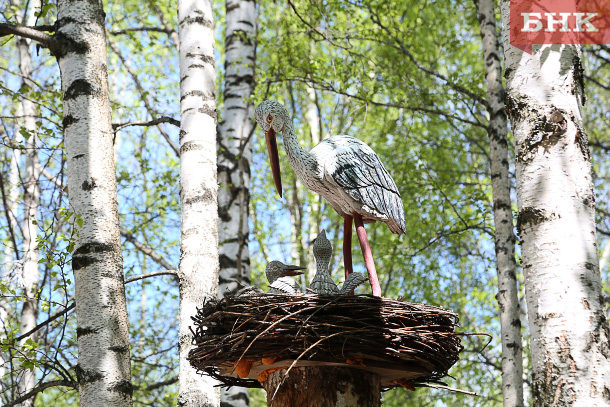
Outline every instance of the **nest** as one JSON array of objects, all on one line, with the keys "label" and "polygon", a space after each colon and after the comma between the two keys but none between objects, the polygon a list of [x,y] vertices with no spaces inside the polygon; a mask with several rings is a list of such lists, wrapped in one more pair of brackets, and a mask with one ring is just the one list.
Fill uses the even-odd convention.
[{"label": "nest", "polygon": [[[221,300],[207,301],[194,318],[194,348],[190,351],[188,359],[198,372],[207,374],[217,379],[225,386],[261,387],[260,381],[266,380],[265,373],[280,369],[305,366],[343,366],[366,370],[380,375],[382,385],[385,389],[397,386],[410,387],[438,382],[458,359],[462,348],[460,336],[453,331],[459,319],[455,313],[441,308],[366,295],[348,296],[321,296],[308,294],[286,295],[258,295],[228,296]],[[242,361],[246,362],[247,371],[236,372],[236,368]]]}]

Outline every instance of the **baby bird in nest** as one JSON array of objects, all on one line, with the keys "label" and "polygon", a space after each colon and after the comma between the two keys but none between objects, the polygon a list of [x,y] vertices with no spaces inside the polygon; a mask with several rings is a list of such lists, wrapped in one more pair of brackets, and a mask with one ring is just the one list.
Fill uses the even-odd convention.
[{"label": "baby bird in nest", "polygon": [[332,246],[329,240],[327,239],[325,230],[322,230],[320,234],[314,241],[313,248],[314,257],[316,262],[316,273],[310,285],[309,289],[314,292],[321,295],[346,295],[355,288],[367,279],[362,273],[356,272],[350,274],[346,279],[341,289],[339,289],[330,276],[329,269],[330,259],[332,255]]},{"label": "baby bird in nest", "polygon": [[291,265],[287,265],[279,261],[272,261],[265,267],[265,273],[270,285],[270,289],[267,293],[274,294],[297,294],[297,285],[295,281],[292,277],[303,274],[300,270],[304,270],[305,267]]}]

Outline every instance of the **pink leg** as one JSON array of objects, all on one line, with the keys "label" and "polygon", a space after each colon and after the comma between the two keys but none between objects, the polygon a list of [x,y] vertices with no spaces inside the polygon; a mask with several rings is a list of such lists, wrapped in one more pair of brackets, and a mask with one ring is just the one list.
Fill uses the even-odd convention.
[{"label": "pink leg", "polygon": [[[352,256],[351,250],[352,236],[352,225],[353,217],[347,214],[344,219],[344,232],[343,251],[345,274],[346,279],[353,271]],[[354,290],[350,291],[350,295],[354,295]]]},{"label": "pink leg", "polygon": [[351,251],[352,233],[352,216],[346,214],[344,221],[344,230],[343,253],[344,259],[345,277],[346,277],[353,272],[352,257]]},{"label": "pink leg", "polygon": [[369,274],[369,279],[372,289],[373,295],[381,298],[381,290],[376,271],[372,254],[366,232],[363,223],[362,216],[358,214],[354,214],[354,220],[355,224],[357,233],[360,243],[366,267]]}]

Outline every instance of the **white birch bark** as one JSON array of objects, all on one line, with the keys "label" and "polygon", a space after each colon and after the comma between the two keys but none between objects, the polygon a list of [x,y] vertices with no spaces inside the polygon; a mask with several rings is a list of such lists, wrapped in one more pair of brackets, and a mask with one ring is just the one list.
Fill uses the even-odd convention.
[{"label": "white birch bark", "polygon": [[[250,194],[250,169],[252,157],[252,137],[254,129],[253,105],[249,99],[254,92],[255,36],[255,0],[226,0],[225,5],[226,14],[224,111],[223,120],[218,127],[218,176],[219,254],[219,298],[250,284],[249,228],[248,221]],[[247,388],[234,386],[229,388],[222,388],[220,392],[220,402],[223,407],[247,407],[249,403],[249,392]]]},{"label": "white birch bark", "polygon": [[[39,270],[38,263],[39,257],[37,241],[38,232],[37,217],[39,198],[39,165],[37,141],[38,139],[34,103],[26,97],[21,100],[21,110],[23,117],[19,119],[20,125],[15,129],[19,134],[23,129],[28,135],[25,141],[26,167],[23,182],[24,191],[23,222],[22,226],[23,236],[22,269],[22,278],[24,298],[21,312],[20,327],[20,335],[28,332],[36,326],[38,314],[38,300],[36,296],[39,280]],[[19,62],[19,70],[22,81],[22,87],[33,88],[32,75],[32,59],[30,51],[30,40],[17,36],[17,43]],[[18,395],[22,395],[33,389],[36,383],[35,371],[25,369],[20,372],[18,379]],[[24,25],[34,25],[35,19],[33,10],[24,10],[20,19]],[[24,406],[33,406],[36,399],[32,398],[20,404]],[[31,336],[22,339],[18,344],[22,347]],[[14,0],[13,4],[19,8],[21,2]],[[34,1],[31,6],[33,9]]]},{"label": "white birch bark", "polygon": [[503,86],[499,44],[496,29],[495,0],[475,0],[478,10],[486,74],[487,95],[489,118],[488,132],[490,147],[490,158],[495,234],[495,245],[498,279],[498,299],[501,329],[502,359],[502,383],[503,405],[507,407],[524,407],[523,384],[523,366],[521,336],[521,323],[516,275],[517,269],[515,258],[515,237],[513,231],[513,217],[510,193],[510,184],[508,159],[507,120],[504,102],[505,93]]},{"label": "white birch bark", "polygon": [[132,406],[132,390],[130,370],[128,326],[119,225],[115,168],[113,156],[111,117],[108,90],[108,79],[104,16],[101,1],[59,0],[56,39],[62,43],[56,53],[61,73],[64,110],[63,126],[66,150],[70,203],[76,215],[82,218],[82,227],[78,228],[72,262],[75,279],[75,293],[77,320],[78,352],[77,376],[79,384],[80,405],[89,407]]},{"label": "white birch bark", "polygon": [[535,406],[610,406],[609,327],[604,313],[600,274],[598,264],[594,215],[594,200],[588,144],[582,121],[582,107],[585,101],[580,46],[568,45],[550,45],[534,46],[532,56],[512,46],[509,41],[510,15],[510,0],[502,0],[501,7],[507,83],[507,107],[515,139],[518,212],[518,228],[521,240],[530,333],[533,376],[533,397]]},{"label": "white birch bark", "polygon": [[250,168],[252,157],[252,135],[254,130],[253,105],[249,99],[254,92],[255,32],[255,0],[226,0],[225,76],[223,121],[218,125],[218,177],[219,249],[220,259],[219,282],[219,297],[250,284],[250,260],[248,246],[249,234],[248,219],[250,195]]},{"label": "white birch bark", "polygon": [[198,375],[187,359],[188,353],[192,348],[191,317],[196,314],[196,307],[201,307],[205,298],[216,298],[218,293],[218,222],[216,137],[215,69],[213,19],[212,9],[210,0],[178,0],[178,13],[180,51],[181,105],[180,158],[181,240],[181,255],[179,271],[180,286],[179,347],[179,391],[177,403],[180,407],[219,406],[219,390],[214,387],[215,381],[209,377]]}]

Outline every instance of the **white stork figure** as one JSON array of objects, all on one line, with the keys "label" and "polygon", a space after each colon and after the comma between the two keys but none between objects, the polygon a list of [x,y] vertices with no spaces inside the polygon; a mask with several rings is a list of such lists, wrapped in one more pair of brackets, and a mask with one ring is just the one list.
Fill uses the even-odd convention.
[{"label": "white stork figure", "polygon": [[363,223],[379,221],[385,222],[393,233],[402,234],[406,230],[403,205],[396,184],[381,162],[376,153],[365,143],[353,137],[344,135],[330,137],[322,141],[308,152],[301,147],[297,139],[288,111],[278,102],[266,100],[255,108],[255,117],[265,134],[275,185],[278,192],[282,197],[281,178],[276,138],[276,133],[282,133],[285,150],[292,168],[305,186],[325,198],[339,215],[344,218],[344,242],[343,246],[345,273],[346,277],[352,273],[351,239],[352,218],[355,224],[374,296],[382,296],[369,243]]}]

